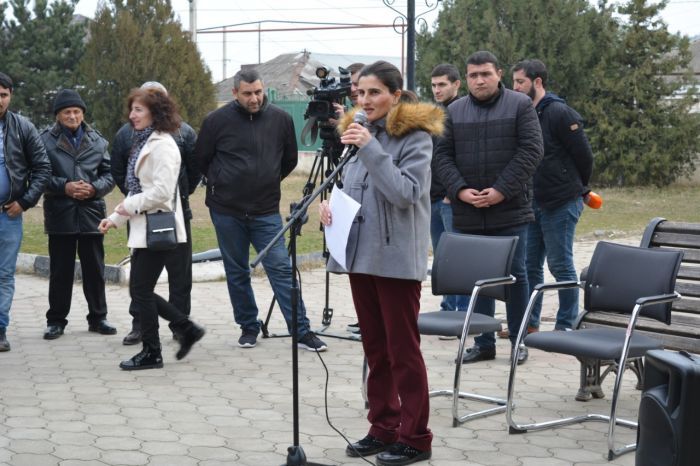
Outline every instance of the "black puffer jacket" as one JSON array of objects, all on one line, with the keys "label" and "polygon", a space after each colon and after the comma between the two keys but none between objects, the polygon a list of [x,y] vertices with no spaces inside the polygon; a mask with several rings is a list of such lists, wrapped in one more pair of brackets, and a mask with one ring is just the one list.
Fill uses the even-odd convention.
[{"label": "black puffer jacket", "polygon": [[[182,122],[180,128],[171,134],[179,149],[181,157],[180,173],[178,183],[181,202],[185,220],[192,220],[192,213],[189,204],[189,195],[193,194],[201,179],[201,174],[197,166],[194,151],[197,135],[194,129],[186,123]],[[124,195],[128,194],[125,181],[129,155],[132,146],[134,129],[128,122],[122,126],[115,135],[112,145],[111,158],[111,172],[117,186]]]},{"label": "black puffer jacket", "polygon": [[[113,189],[115,184],[110,171],[110,161],[107,141],[95,130],[83,123],[84,134],[77,150],[71,144],[58,123],[51,128],[44,131],[41,136],[51,162],[52,174],[44,195],[44,210],[45,232],[49,234],[101,234],[97,228],[101,220],[106,217],[106,206],[103,198]],[[86,200],[78,200],[67,196],[65,192],[66,182],[80,180],[91,183],[96,192],[94,197]]]},{"label": "black puffer jacket", "polygon": [[583,130],[583,121],[581,116],[566,104],[564,100],[551,93],[546,93],[536,108],[540,120],[544,145],[544,157],[534,176],[534,197],[540,208],[553,209],[580,197],[590,191],[587,187],[592,172],[593,162],[592,149]]},{"label": "black puffer jacket", "polygon": [[296,167],[298,154],[293,119],[283,109],[269,103],[266,96],[259,112],[251,114],[235,100],[208,115],[203,122],[195,149],[198,165],[207,178],[206,204],[214,211],[239,217],[271,215],[279,212],[280,182]]},{"label": "black puffer jacket", "polygon": [[16,200],[25,211],[36,205],[48,182],[51,172],[51,166],[39,134],[34,125],[27,119],[12,112],[7,111],[4,117],[5,124],[4,141],[4,156],[11,184],[11,190],[9,199],[0,199],[0,203],[10,203]]},{"label": "black puffer jacket", "polygon": [[[523,224],[533,221],[534,217],[531,205],[532,177],[543,155],[542,137],[539,122],[531,100],[525,95],[506,89],[499,83],[499,93],[490,100],[482,102],[470,95],[455,102],[447,108],[448,117],[444,134],[440,140],[436,151],[438,175],[452,201],[453,215],[453,226],[460,231],[477,232],[495,230]],[[480,190],[492,187],[505,196],[505,201],[487,208],[476,208],[456,198],[460,190],[468,188]]]}]

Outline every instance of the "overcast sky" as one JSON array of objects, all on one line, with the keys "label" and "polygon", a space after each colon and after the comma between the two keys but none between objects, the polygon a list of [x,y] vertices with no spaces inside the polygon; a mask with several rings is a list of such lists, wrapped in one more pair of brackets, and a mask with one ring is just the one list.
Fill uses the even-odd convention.
[{"label": "overcast sky", "polygon": [[[305,50],[313,52],[341,55],[368,55],[401,57],[402,47],[401,37],[392,27],[382,28],[324,31],[263,32],[260,36],[260,47],[257,32],[227,34],[226,53],[226,77],[230,77],[244,64],[266,61],[280,54]],[[213,28],[249,22],[266,21],[298,21],[392,25],[398,14],[383,4],[381,0],[198,0],[197,29]],[[662,16],[672,32],[680,32],[691,36],[700,35],[700,0],[671,0]],[[223,41],[222,34],[200,34],[197,39],[199,49],[206,63],[211,70],[215,81],[223,80],[224,64]],[[189,30],[189,0],[172,0],[173,9],[182,22],[185,29]],[[93,18],[99,0],[80,0],[75,12]],[[261,28],[309,27],[313,25],[298,25],[275,23],[262,23]],[[407,0],[392,0],[392,6],[405,14]],[[416,15],[429,10],[425,0],[416,0]],[[423,16],[431,27],[437,17],[438,9]],[[246,27],[237,25],[236,29],[258,29],[257,23]],[[426,0],[430,4],[435,4],[435,0]]]}]

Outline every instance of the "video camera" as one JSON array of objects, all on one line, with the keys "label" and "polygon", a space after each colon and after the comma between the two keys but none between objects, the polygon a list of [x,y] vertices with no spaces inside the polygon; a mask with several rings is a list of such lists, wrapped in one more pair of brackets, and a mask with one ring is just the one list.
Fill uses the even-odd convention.
[{"label": "video camera", "polygon": [[338,82],[334,77],[330,77],[330,69],[323,67],[316,68],[316,76],[320,78],[320,85],[306,92],[313,97],[308,105],[304,115],[304,119],[315,118],[320,129],[320,137],[325,140],[331,140],[336,138],[334,127],[328,120],[337,118],[336,111],[333,105],[335,103],[343,104],[345,98],[350,95],[351,85],[350,72],[339,66],[339,78]]}]

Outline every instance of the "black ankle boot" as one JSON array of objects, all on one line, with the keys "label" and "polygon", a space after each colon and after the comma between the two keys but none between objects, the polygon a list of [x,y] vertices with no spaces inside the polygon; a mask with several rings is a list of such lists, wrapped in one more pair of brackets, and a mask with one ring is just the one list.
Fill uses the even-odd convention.
[{"label": "black ankle boot", "polygon": [[156,349],[145,346],[144,347],[141,352],[137,354],[130,359],[121,362],[119,367],[124,370],[138,370],[158,368],[163,368],[163,362],[160,349]]},{"label": "black ankle boot", "polygon": [[188,320],[186,324],[183,325],[183,330],[177,335],[179,336],[178,340],[180,344],[180,348],[176,354],[176,359],[179,360],[183,359],[189,352],[194,344],[202,338],[205,333],[205,329],[199,326],[193,322]]}]

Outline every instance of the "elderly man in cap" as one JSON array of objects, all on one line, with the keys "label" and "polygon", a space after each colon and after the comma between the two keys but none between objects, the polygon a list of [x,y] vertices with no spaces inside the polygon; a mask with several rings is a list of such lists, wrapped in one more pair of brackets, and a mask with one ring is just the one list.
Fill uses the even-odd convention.
[{"label": "elderly man in cap", "polygon": [[43,339],[52,340],[63,335],[71,305],[76,249],[79,258],[82,272],[83,290],[88,306],[87,318],[89,331],[107,335],[117,334],[116,329],[108,323],[105,293],[103,236],[98,230],[99,221],[107,215],[104,198],[115,186],[111,175],[107,140],[83,121],[86,105],[75,90],[65,89],[58,92],[54,103],[55,125],[41,134],[52,166],[52,174],[44,195],[44,210],[45,230],[49,238],[50,273],[49,290],[49,309],[46,314],[47,324]]}]

